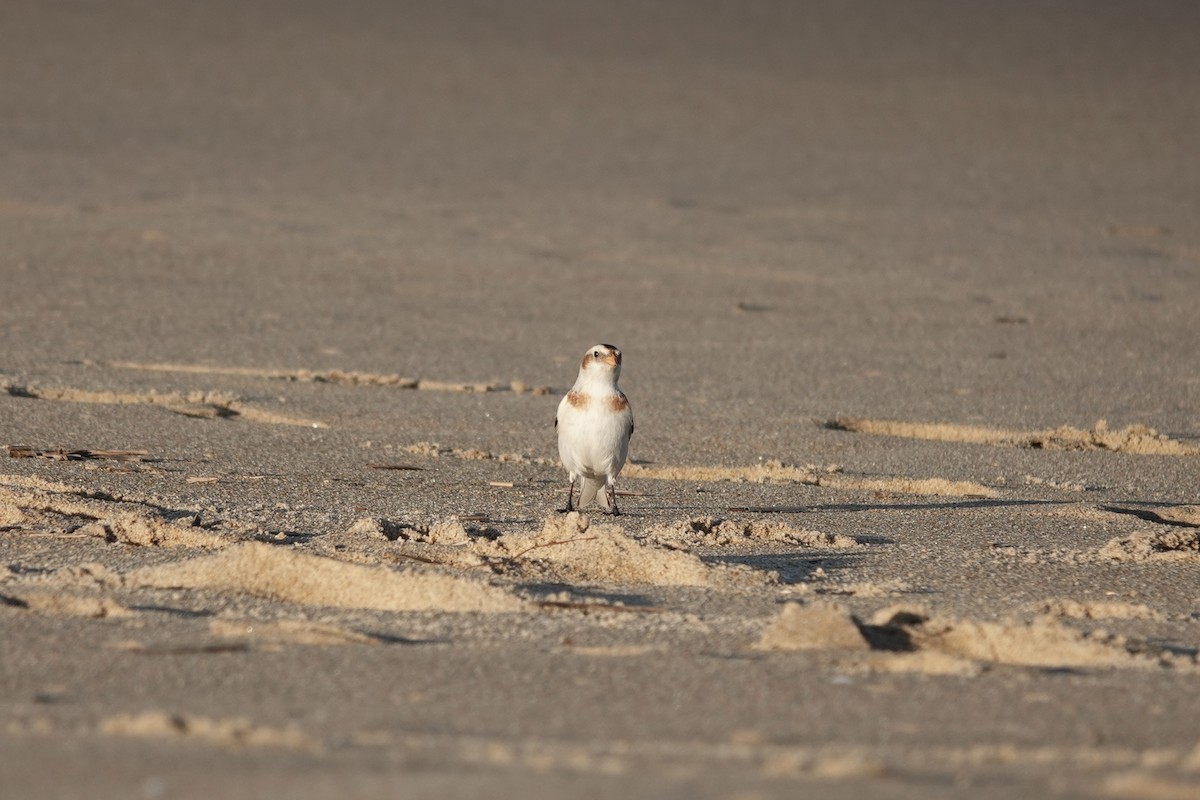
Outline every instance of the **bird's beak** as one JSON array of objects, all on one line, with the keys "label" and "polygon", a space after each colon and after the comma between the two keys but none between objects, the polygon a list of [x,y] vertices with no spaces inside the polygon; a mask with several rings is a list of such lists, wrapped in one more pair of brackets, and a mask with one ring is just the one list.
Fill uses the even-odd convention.
[{"label": "bird's beak", "polygon": [[612,367],[615,367],[619,365],[619,361],[616,355],[610,352],[603,357],[602,361]]}]

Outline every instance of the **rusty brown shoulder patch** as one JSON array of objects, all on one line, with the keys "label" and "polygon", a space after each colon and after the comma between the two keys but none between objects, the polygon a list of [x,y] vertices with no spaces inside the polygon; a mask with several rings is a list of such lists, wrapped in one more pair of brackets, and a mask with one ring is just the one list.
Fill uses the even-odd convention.
[{"label": "rusty brown shoulder patch", "polygon": [[589,397],[586,394],[572,390],[568,392],[566,396],[568,402],[572,407],[579,408],[583,408],[587,406],[589,401]]},{"label": "rusty brown shoulder patch", "polygon": [[611,410],[618,413],[625,411],[629,405],[627,398],[623,393],[618,392],[618,393],[610,397],[609,402]]}]

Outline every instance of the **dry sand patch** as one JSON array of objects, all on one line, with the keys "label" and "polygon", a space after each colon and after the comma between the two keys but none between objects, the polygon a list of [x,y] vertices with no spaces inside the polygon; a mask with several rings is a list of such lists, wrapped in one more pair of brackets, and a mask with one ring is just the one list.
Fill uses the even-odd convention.
[{"label": "dry sand patch", "polygon": [[902,476],[887,476],[869,477],[844,474],[841,467],[824,468],[811,466],[799,467],[772,460],[742,467],[702,466],[654,466],[631,464],[623,471],[623,476],[637,478],[705,482],[729,481],[762,483],[767,482],[795,483],[848,491],[862,491],[930,496],[996,497],[998,493],[993,489],[975,482],[951,480],[937,477],[917,478]]},{"label": "dry sand patch", "polygon": [[801,584],[799,588],[801,593],[810,592],[827,595],[853,596],[859,598],[868,598],[885,597],[906,594],[916,591],[913,585],[905,580],[896,578],[876,581],[857,581],[835,582],[826,583],[818,588],[812,584]]},{"label": "dry sand patch", "polygon": [[[1107,770],[1123,770],[1112,774],[1112,787],[1123,789],[1140,786],[1184,787],[1196,770],[1189,765],[1188,742],[1181,747],[1142,750],[1115,746],[1019,746],[1006,743],[924,746],[889,741],[881,744],[830,743],[813,745],[773,742],[751,728],[733,732],[728,741],[617,738],[583,743],[554,739],[422,734],[367,730],[356,733],[354,743],[369,747],[384,747],[411,754],[436,754],[462,764],[530,768],[539,772],[620,773],[695,775],[704,767],[722,769],[745,765],[767,778],[806,778],[829,779],[897,777],[918,772],[927,779],[951,781],[970,771],[996,769],[1032,770],[1047,767],[1097,773],[1104,780]],[[1136,782],[1117,779],[1133,770],[1142,779]],[[1157,798],[1157,794],[1138,795],[1121,792],[1118,796]],[[1181,797],[1177,794],[1164,794],[1164,798]]]},{"label": "dry sand patch", "polygon": [[843,550],[858,549],[864,546],[849,536],[795,528],[781,522],[765,521],[743,521],[705,517],[651,527],[644,533],[651,540],[674,546],[703,547],[735,547],[761,544],[784,545],[826,550]]},{"label": "dry sand patch", "polygon": [[1126,798],[1137,800],[1195,800],[1200,791],[1195,780],[1189,780],[1183,776],[1169,777],[1150,770],[1129,770],[1110,775],[1101,784],[1101,791],[1106,796]]},{"label": "dry sand patch", "polygon": [[15,397],[64,402],[111,405],[147,405],[161,408],[184,416],[211,419],[240,419],[259,423],[318,428],[328,427],[324,422],[272,411],[247,404],[234,395],[221,391],[165,392],[133,392],[99,391],[62,387],[38,387],[30,385],[0,384],[0,389]]},{"label": "dry sand patch", "polygon": [[336,384],[354,386],[376,386],[427,391],[462,392],[483,392],[510,391],[516,393],[528,392],[535,395],[546,395],[551,393],[550,387],[544,386],[529,387],[524,381],[514,380],[507,384],[493,381],[444,381],[407,377],[392,373],[376,373],[337,369],[327,370],[236,367],[215,365],[119,361],[111,362],[107,366],[123,369],[156,372],[251,377],[289,381]]},{"label": "dry sand patch", "polygon": [[521,453],[496,453],[489,450],[476,448],[461,448],[441,445],[435,442],[422,441],[403,447],[404,451],[413,454],[433,458],[449,457],[472,461],[477,460],[491,460],[508,463],[533,464],[547,466],[558,466],[558,459],[552,459],[528,456]]},{"label": "dry sand patch", "polygon": [[1118,601],[1078,601],[1067,599],[1047,600],[1036,606],[1036,612],[1049,616],[1076,619],[1131,619],[1164,620],[1165,615],[1143,604],[1129,603]]},{"label": "dry sand patch", "polygon": [[1200,563],[1200,529],[1173,529],[1163,530],[1148,530],[1135,532],[1129,536],[1114,538],[1100,548],[1098,555],[1103,559],[1142,562],[1151,561]]},{"label": "dry sand patch", "polygon": [[1136,531],[1126,536],[1114,537],[1097,549],[1079,550],[1064,548],[1035,548],[1010,545],[994,545],[990,552],[997,557],[1019,558],[1023,563],[1053,562],[1083,564],[1102,562],[1137,562],[1191,564],[1200,563],[1200,528],[1192,527],[1190,523],[1164,522],[1163,526]]},{"label": "dry sand patch", "polygon": [[209,633],[218,638],[276,645],[337,646],[352,645],[376,646],[385,642],[379,637],[339,625],[301,620],[277,620],[273,621],[218,619],[209,623]]},{"label": "dry sand patch", "polygon": [[170,713],[156,710],[133,714],[116,715],[103,720],[98,729],[104,735],[149,738],[181,739],[230,748],[267,747],[308,750],[319,750],[318,742],[296,728],[279,728],[257,725],[245,718],[218,718]]},{"label": "dry sand patch", "polygon": [[1200,453],[1200,447],[1175,440],[1147,426],[1134,424],[1119,430],[1109,430],[1106,420],[1098,420],[1090,431],[1067,426],[1041,431],[1020,431],[950,423],[932,423],[854,418],[836,418],[826,423],[829,428],[864,434],[939,441],[983,444],[992,446],[1055,450],[1103,450],[1140,454],[1169,455],[1192,455]]}]

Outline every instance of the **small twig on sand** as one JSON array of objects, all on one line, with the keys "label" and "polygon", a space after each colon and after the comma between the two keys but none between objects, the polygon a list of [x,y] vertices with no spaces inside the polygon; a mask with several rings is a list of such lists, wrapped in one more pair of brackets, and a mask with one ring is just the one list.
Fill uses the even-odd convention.
[{"label": "small twig on sand", "polygon": [[566,544],[575,542],[596,540],[596,536],[578,537],[565,540],[552,541],[533,545],[511,556],[511,558],[516,559],[521,557],[533,550],[541,548]]}]

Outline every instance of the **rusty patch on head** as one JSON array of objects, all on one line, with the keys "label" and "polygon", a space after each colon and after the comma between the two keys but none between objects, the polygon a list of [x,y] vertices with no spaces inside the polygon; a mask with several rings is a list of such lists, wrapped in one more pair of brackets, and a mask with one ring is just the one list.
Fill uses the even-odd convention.
[{"label": "rusty patch on head", "polygon": [[626,397],[623,393],[618,392],[618,393],[610,397],[609,404],[612,411],[619,413],[624,411],[630,406]]},{"label": "rusty patch on head", "polygon": [[586,394],[572,390],[567,393],[566,397],[569,404],[573,407],[578,408],[582,408],[588,405],[589,399]]}]

